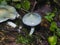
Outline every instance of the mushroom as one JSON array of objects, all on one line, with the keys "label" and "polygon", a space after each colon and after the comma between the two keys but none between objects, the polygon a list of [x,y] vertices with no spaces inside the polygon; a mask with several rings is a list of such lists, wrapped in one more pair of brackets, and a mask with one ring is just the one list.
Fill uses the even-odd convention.
[{"label": "mushroom", "polygon": [[23,23],[29,26],[31,26],[31,30],[29,34],[30,35],[32,35],[35,29],[34,26],[38,25],[39,23],[40,25],[41,20],[41,16],[37,13],[27,13],[24,17],[23,15],[23,20],[22,18]]},{"label": "mushroom", "polygon": [[[14,7],[7,5],[0,5],[0,23],[1,23],[8,20],[8,19],[13,20],[19,17],[20,16],[17,12]],[[13,27],[16,27],[16,25],[14,26],[10,25],[12,23],[13,25],[13,22],[12,22],[8,23],[8,24]]]}]

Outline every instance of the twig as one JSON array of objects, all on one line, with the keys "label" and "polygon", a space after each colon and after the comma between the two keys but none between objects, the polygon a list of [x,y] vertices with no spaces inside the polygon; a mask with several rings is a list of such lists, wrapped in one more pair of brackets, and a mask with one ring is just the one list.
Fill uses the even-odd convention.
[{"label": "twig", "polygon": [[39,40],[40,44],[43,45],[44,45],[41,40]]},{"label": "twig", "polygon": [[29,13],[30,12],[22,8],[20,9],[22,10]]},{"label": "twig", "polygon": [[31,11],[32,13],[37,3],[37,1],[35,0],[33,7]]}]

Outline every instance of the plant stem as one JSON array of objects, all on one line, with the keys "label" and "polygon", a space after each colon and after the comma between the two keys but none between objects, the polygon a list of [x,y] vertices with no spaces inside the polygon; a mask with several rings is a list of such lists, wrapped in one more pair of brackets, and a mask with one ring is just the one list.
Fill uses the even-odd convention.
[{"label": "plant stem", "polygon": [[30,12],[22,8],[20,9],[22,10],[29,13]]},{"label": "plant stem", "polygon": [[35,0],[33,7],[31,11],[32,13],[37,3],[37,1]]}]

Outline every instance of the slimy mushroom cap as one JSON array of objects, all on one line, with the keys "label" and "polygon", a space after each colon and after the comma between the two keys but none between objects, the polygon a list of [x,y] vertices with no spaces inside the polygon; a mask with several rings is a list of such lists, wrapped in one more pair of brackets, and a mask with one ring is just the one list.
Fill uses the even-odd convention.
[{"label": "slimy mushroom cap", "polygon": [[5,21],[9,19],[13,20],[16,19],[17,15],[18,17],[19,15],[14,7],[7,5],[0,5],[0,23]]},{"label": "slimy mushroom cap", "polygon": [[29,13],[25,15],[22,20],[24,24],[25,24],[29,26],[34,26],[38,25],[41,21],[41,16],[37,13]]}]

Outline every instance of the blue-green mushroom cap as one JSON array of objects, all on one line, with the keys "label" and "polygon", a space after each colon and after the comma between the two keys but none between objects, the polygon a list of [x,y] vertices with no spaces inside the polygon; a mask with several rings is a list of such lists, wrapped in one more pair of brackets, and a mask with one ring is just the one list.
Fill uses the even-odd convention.
[{"label": "blue-green mushroom cap", "polygon": [[22,20],[24,24],[25,24],[29,26],[34,26],[38,25],[41,21],[41,16],[37,13],[29,13],[25,15]]},{"label": "blue-green mushroom cap", "polygon": [[19,15],[14,7],[7,5],[0,5],[0,23],[5,21],[9,19],[13,20],[16,19],[17,15],[18,17]]}]

